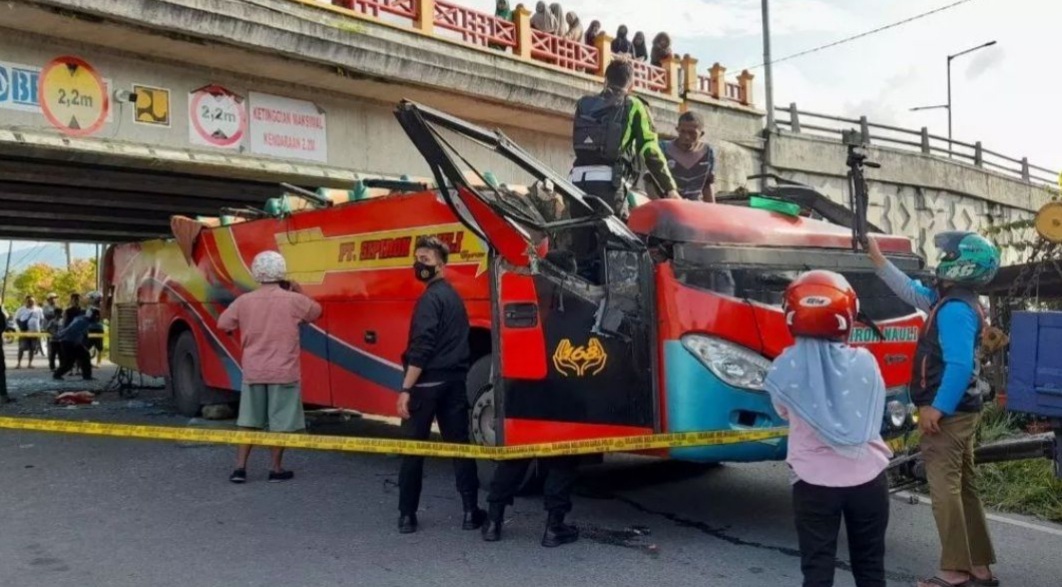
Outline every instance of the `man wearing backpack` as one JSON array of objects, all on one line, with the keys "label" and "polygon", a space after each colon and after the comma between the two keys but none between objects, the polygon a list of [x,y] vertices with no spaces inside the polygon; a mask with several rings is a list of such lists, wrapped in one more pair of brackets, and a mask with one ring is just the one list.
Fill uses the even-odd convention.
[{"label": "man wearing backpack", "polygon": [[940,254],[937,266],[935,287],[928,287],[906,276],[885,257],[873,238],[869,242],[869,254],[879,276],[897,296],[918,309],[930,313],[918,340],[911,386],[912,400],[919,409],[919,427],[922,433],[921,448],[930,490],[933,512],[941,544],[940,570],[935,576],[918,582],[919,587],[945,587],[957,585],[999,586],[990,568],[996,561],[982,504],[976,490],[973,447],[983,400],[978,378],[977,356],[984,324],[984,311],[978,299],[977,288],[990,282],[998,271],[1000,260],[998,250],[984,237],[972,232],[944,232],[935,236],[934,243]]},{"label": "man wearing backpack", "polygon": [[669,198],[680,198],[676,184],[669,171],[646,102],[630,93],[635,80],[634,67],[628,59],[616,58],[606,68],[606,88],[602,93],[581,98],[578,102],[574,119],[573,142],[576,157],[570,180],[587,194],[603,199],[620,217],[625,217],[627,209],[627,192],[638,176],[638,158],[643,159],[649,175],[659,188],[656,193],[663,193]]}]

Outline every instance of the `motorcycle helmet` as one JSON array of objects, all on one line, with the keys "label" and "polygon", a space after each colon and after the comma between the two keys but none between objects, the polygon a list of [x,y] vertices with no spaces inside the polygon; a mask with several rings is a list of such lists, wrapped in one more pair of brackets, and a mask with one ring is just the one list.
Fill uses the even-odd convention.
[{"label": "motorcycle helmet", "polygon": [[855,290],[843,276],[834,272],[822,270],[813,270],[802,274],[789,284],[784,294],[783,309],[790,332],[796,337],[827,338],[833,339],[847,337],[859,312],[859,303]]},{"label": "motorcycle helmet", "polygon": [[987,284],[995,277],[1000,265],[1000,255],[998,249],[989,241],[981,235],[971,232],[952,231],[937,234],[933,241],[939,252],[936,274],[938,280],[968,286],[979,286]]}]

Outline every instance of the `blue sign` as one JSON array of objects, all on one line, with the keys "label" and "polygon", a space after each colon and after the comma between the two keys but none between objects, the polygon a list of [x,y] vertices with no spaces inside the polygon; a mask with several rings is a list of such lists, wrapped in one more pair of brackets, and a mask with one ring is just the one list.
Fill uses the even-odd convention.
[{"label": "blue sign", "polygon": [[0,62],[0,108],[36,112],[40,111],[38,87],[40,68],[4,62]]}]

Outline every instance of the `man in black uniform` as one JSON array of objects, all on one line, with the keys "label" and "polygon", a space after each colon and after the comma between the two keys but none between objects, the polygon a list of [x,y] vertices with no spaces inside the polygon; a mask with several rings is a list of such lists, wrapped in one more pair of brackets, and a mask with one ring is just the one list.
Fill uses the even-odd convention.
[{"label": "man in black uniform", "polygon": [[[403,356],[405,371],[402,389],[397,406],[398,414],[403,418],[402,427],[404,436],[413,440],[428,440],[433,420],[437,420],[444,441],[455,443],[469,443],[469,406],[466,391],[466,377],[469,367],[469,320],[463,301],[451,285],[445,280],[443,272],[449,253],[449,248],[436,237],[419,237],[416,242],[414,270],[417,279],[428,285],[416,305],[411,323],[407,349]],[[404,455],[399,476],[400,498],[399,532],[414,533],[418,524],[417,515],[422,486],[424,457]],[[485,512],[477,506],[479,485],[476,462],[470,459],[456,458],[454,462],[457,489],[462,498],[464,510],[463,530],[476,530],[484,523]]]}]

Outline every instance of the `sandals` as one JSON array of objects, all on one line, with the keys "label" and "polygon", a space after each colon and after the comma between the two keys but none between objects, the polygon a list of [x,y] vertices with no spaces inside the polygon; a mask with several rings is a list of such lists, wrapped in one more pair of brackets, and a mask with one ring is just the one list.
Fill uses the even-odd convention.
[{"label": "sandals", "polygon": [[951,583],[937,576],[934,576],[928,579],[920,579],[917,584],[920,587],[924,585],[932,587],[970,587],[976,585],[969,580],[967,580],[960,583]]}]

